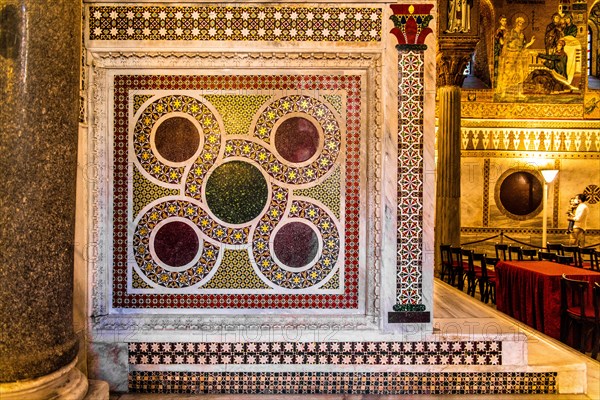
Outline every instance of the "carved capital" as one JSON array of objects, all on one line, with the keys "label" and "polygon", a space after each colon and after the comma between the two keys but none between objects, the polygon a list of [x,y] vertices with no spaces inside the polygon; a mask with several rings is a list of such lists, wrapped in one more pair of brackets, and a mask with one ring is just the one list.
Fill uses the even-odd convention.
[{"label": "carved capital", "polygon": [[440,39],[438,51],[436,59],[438,75],[437,80],[437,86],[461,86],[465,78],[463,72],[467,64],[470,60],[472,54],[479,39],[478,37],[455,38],[450,39]]},{"label": "carved capital", "polygon": [[389,18],[394,22],[394,27],[390,32],[398,39],[398,44],[403,46],[418,45],[423,46],[427,35],[433,32],[428,26],[433,17],[430,12],[434,4],[395,4],[390,6],[394,14]]}]

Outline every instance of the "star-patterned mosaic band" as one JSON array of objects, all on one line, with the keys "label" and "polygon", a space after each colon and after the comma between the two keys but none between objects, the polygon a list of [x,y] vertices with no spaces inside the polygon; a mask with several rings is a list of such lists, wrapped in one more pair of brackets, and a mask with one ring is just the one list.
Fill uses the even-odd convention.
[{"label": "star-patterned mosaic band", "polygon": [[467,342],[451,341],[425,341],[421,342],[243,342],[229,343],[217,342],[183,343],[148,342],[129,343],[129,365],[169,365],[184,364],[205,365],[242,364],[273,364],[292,365],[296,364],[345,365],[502,365],[502,343],[494,341],[471,341]]},{"label": "star-patterned mosaic band", "polygon": [[309,42],[358,42],[365,43],[381,41],[382,17],[382,8],[337,7],[243,6],[239,7],[223,6],[106,6],[89,6],[89,40],[100,40],[199,41],[286,41]]},{"label": "star-patterned mosaic band", "polygon": [[131,371],[129,375],[129,391],[135,393],[218,394],[338,394],[423,395],[514,394],[556,394],[558,389],[556,372],[535,373],[531,372],[189,372],[167,371]]}]

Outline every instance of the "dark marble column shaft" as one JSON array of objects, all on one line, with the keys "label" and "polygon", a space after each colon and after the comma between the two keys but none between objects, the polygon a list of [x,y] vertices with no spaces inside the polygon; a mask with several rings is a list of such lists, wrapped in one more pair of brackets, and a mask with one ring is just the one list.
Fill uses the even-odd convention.
[{"label": "dark marble column shaft", "polygon": [[435,234],[438,244],[445,244],[460,245],[460,194],[460,181],[461,175],[460,161],[461,139],[461,89],[457,86],[443,86],[438,89],[439,112],[438,145],[436,203],[436,230]]},{"label": "dark marble column shaft", "polygon": [[0,160],[0,382],[11,382],[46,375],[67,365],[77,355],[77,343],[73,330],[73,315],[72,308],[76,165],[77,155],[81,45],[81,2],[77,0],[9,0],[0,2]]}]

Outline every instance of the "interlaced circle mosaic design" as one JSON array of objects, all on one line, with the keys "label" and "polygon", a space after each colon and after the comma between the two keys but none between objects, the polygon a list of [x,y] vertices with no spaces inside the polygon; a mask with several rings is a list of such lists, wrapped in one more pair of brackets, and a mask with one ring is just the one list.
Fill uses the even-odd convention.
[{"label": "interlaced circle mosaic design", "polygon": [[[340,227],[329,209],[311,201],[292,199],[289,195],[289,186],[301,183],[312,183],[329,172],[336,164],[341,142],[339,123],[325,103],[308,96],[285,96],[274,101],[263,110],[258,120],[254,139],[229,139],[222,142],[221,127],[216,116],[201,100],[188,96],[169,95],[157,99],[146,106],[137,121],[132,139],[137,163],[151,177],[163,183],[179,185],[185,181],[185,194],[190,200],[163,200],[145,210],[137,222],[133,240],[133,250],[139,271],[154,283],[171,288],[183,288],[198,284],[219,264],[217,257],[222,246],[251,244],[251,256],[260,275],[274,286],[290,289],[302,289],[324,283],[337,265],[340,254]],[[324,145],[313,162],[303,167],[296,167],[276,156],[269,145],[269,138],[277,122],[289,114],[303,114],[314,119],[324,133]],[[161,161],[155,153],[156,129],[164,126],[159,123],[166,114],[187,114],[199,123],[202,131],[204,145],[195,161],[187,166],[172,167]],[[274,231],[280,226],[286,226],[285,217],[306,221],[316,228],[324,244],[318,261],[308,268],[292,268],[273,257],[273,249],[270,243]],[[186,269],[182,270],[159,261],[152,236],[158,224],[182,218],[197,226],[199,237],[204,240],[200,257]],[[176,240],[170,244],[185,247],[185,240]],[[195,245],[196,238],[188,238],[189,245]],[[265,210],[268,192],[272,195]]]},{"label": "interlaced circle mosaic design", "polygon": [[[115,126],[114,255],[113,304],[118,307],[313,308],[354,308],[358,306],[358,171],[360,123],[360,78],[347,76],[254,77],[165,77],[117,76],[115,80]],[[259,98],[265,100],[253,115],[240,114],[241,121],[235,127],[248,126],[247,133],[228,133],[220,111],[246,102],[240,94],[215,95],[211,87],[217,80],[235,90],[236,85],[264,81],[271,94],[265,95],[262,87],[248,94],[253,102]],[[316,92],[307,94],[306,88],[311,81],[316,90],[324,81],[331,90],[326,97]],[[211,92],[210,99],[188,89],[195,84]],[[338,101],[344,95],[348,109],[341,111],[326,98]],[[267,86],[285,82],[286,89],[276,93]],[[288,90],[295,81],[304,90]],[[147,94],[149,89],[156,89],[156,94]],[[176,90],[181,83],[186,91]]]}]

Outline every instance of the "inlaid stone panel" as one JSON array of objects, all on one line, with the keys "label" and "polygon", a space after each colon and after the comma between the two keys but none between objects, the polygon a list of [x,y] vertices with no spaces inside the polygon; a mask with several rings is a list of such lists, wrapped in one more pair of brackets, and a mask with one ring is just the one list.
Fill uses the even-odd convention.
[{"label": "inlaid stone panel", "polygon": [[181,308],[324,309],[359,309],[359,189],[361,118],[364,91],[361,75],[343,74],[327,75],[118,75],[114,76],[113,265],[113,308]]}]

